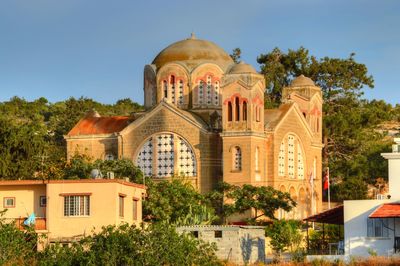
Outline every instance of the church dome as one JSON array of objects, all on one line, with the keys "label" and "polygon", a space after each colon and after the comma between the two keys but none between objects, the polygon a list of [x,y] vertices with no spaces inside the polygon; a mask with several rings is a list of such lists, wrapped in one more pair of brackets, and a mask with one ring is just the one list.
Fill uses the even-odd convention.
[{"label": "church dome", "polygon": [[168,63],[178,61],[186,64],[189,69],[193,69],[198,65],[202,63],[209,62],[214,63],[218,65],[224,70],[234,63],[229,54],[225,52],[222,48],[215,44],[209,41],[196,39],[192,33],[191,38],[173,43],[161,51],[155,58],[151,64],[155,64],[158,69],[164,65]]},{"label": "church dome", "polygon": [[242,61],[237,64],[234,65],[229,72],[231,74],[240,74],[249,73],[253,73],[257,74],[257,72],[254,67],[249,64],[245,63]]},{"label": "church dome", "polygon": [[290,86],[293,87],[311,86],[315,86],[315,84],[312,79],[309,78],[303,75],[301,75],[297,77],[291,82]]}]

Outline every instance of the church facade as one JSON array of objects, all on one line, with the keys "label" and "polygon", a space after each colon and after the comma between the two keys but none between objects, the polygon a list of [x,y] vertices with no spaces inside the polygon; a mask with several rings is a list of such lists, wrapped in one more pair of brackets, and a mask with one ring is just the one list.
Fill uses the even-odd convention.
[{"label": "church facade", "polygon": [[283,90],[282,103],[277,109],[264,109],[264,99],[265,83],[264,78],[251,65],[243,63],[235,63],[223,49],[211,42],[197,39],[193,35],[191,38],[173,43],[158,54],[151,64],[144,66],[144,104],[146,111],[129,116],[103,117],[94,112],[86,114],[66,136],[68,158],[77,153],[84,153],[97,159],[129,158],[142,170],[145,175],[160,179],[170,178],[175,175],[184,175],[202,194],[211,190],[220,180],[236,185],[251,184],[257,186],[271,186],[281,191],[288,192],[298,205],[292,213],[279,213],[279,217],[301,218],[321,210],[322,200],[321,188],[322,112],[322,97],[320,88],[309,78],[302,76],[295,78],[290,85]]}]

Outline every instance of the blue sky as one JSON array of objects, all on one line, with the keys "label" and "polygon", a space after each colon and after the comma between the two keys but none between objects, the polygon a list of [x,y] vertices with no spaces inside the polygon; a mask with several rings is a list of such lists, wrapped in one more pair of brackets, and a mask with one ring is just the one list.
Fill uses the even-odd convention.
[{"label": "blue sky", "polygon": [[192,30],[198,38],[213,41],[230,53],[235,47],[241,47],[243,60],[259,68],[256,59],[259,54],[269,52],[275,47],[285,50],[305,46],[313,55],[345,58],[355,51],[357,61],[366,64],[375,81],[375,89],[366,89],[365,94],[367,98],[383,99],[393,104],[400,103],[400,89],[398,82],[400,71],[400,1],[395,0],[375,1],[350,1],[284,0],[278,1],[256,0],[232,0],[162,1],[148,0],[144,1],[122,0],[109,1],[98,0],[0,0],[0,102],[16,95],[31,100],[44,96],[52,102],[83,96],[105,103],[112,103],[121,98],[130,98],[138,103],[143,103],[143,67],[152,61],[159,51],[174,42],[189,37]]}]

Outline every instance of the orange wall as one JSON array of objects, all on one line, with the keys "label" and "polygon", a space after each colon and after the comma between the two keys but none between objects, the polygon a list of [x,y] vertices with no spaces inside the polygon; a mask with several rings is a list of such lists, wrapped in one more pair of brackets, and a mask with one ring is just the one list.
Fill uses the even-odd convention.
[{"label": "orange wall", "polygon": [[4,197],[15,197],[15,208],[7,208],[6,218],[11,218],[28,217],[31,213],[35,213],[36,217],[46,217],[46,207],[40,207],[40,196],[46,196],[46,184],[41,184],[39,185],[6,185],[0,187],[0,210],[4,210]]}]

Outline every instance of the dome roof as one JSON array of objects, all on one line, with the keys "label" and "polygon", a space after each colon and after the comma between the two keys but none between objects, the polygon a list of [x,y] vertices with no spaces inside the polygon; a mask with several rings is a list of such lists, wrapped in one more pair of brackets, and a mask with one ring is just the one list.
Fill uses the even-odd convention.
[{"label": "dome roof", "polygon": [[297,77],[291,82],[290,86],[294,87],[309,86],[315,86],[315,84],[312,79],[309,78],[303,75],[301,75]]},{"label": "dome roof", "polygon": [[249,64],[245,63],[242,61],[237,64],[234,65],[229,72],[231,74],[236,74],[249,73],[253,73],[257,74],[257,72],[254,67]]},{"label": "dome roof", "polygon": [[229,66],[234,63],[229,54],[225,52],[222,48],[213,43],[209,41],[196,39],[192,33],[191,38],[173,43],[161,51],[155,58],[152,63],[156,65],[157,68],[159,68],[166,64],[170,62],[179,61],[184,63],[191,69],[202,63],[206,62],[210,62],[214,63],[218,65],[224,70]]}]

